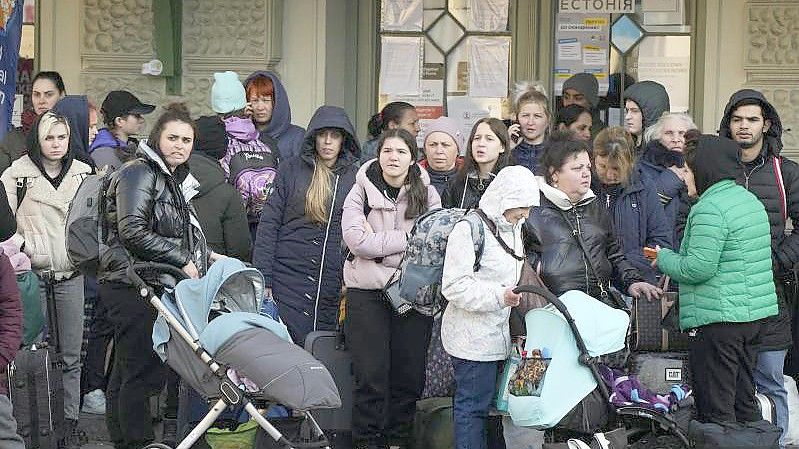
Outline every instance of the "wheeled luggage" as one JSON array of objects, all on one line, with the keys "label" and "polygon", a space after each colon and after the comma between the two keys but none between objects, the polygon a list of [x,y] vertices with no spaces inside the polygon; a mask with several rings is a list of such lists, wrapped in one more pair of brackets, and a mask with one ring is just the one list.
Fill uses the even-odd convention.
[{"label": "wheeled luggage", "polygon": [[631,355],[630,372],[638,377],[639,381],[650,389],[660,394],[668,393],[675,384],[691,384],[692,379],[687,352],[644,352]]},{"label": "wheeled luggage", "polygon": [[318,410],[313,415],[321,428],[328,432],[336,433],[351,430],[354,380],[351,356],[344,346],[344,336],[342,331],[314,331],[307,335],[305,342],[305,349],[309,352],[326,367],[331,374],[338,389],[342,405],[339,409]]},{"label": "wheeled luggage", "polygon": [[60,351],[54,293],[52,277],[46,274],[41,277],[45,283],[49,332],[48,341],[27,346],[19,351],[15,359],[9,366],[8,371],[9,397],[13,405],[13,414],[17,422],[17,431],[24,440],[27,449],[56,449],[64,434],[65,425],[63,375],[63,362]]}]

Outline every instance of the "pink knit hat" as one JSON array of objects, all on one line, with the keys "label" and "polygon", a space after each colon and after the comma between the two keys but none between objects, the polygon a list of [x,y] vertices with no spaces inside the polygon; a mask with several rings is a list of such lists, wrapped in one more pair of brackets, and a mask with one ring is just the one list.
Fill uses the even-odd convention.
[{"label": "pink knit hat", "polygon": [[455,142],[459,155],[462,154],[462,149],[464,145],[463,139],[463,135],[456,121],[453,118],[442,116],[428,123],[426,129],[423,142],[425,142],[430,135],[435,132],[442,132],[452,137]]}]

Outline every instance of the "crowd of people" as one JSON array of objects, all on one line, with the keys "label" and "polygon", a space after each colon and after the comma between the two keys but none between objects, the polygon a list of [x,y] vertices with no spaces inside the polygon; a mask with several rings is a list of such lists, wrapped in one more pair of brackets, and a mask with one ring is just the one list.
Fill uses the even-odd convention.
[{"label": "crowd of people", "polygon": [[[353,364],[352,435],[357,448],[408,447],[417,400],[426,396],[453,396],[456,448],[503,448],[501,422],[490,415],[500,364],[510,353],[509,314],[521,297],[512,291],[527,263],[555,295],[578,289],[614,307],[624,307],[625,298],[660,298],[660,279],[667,274],[680,286],[680,326],[692,335],[689,348],[699,418],[705,421],[751,421],[756,417],[755,390],[774,399],[778,424],[786,432],[789,412],[782,373],[799,374],[799,357],[785,358],[796,334],[792,319],[799,251],[799,232],[786,233],[788,221],[799,219],[799,165],[780,156],[782,127],[778,112],[760,92],[745,89],[731,95],[717,136],[700,134],[689,114],[670,112],[668,91],[653,80],[634,83],[623,92],[624,126],[606,127],[598,110],[598,83],[592,74],[579,74],[566,81],[557,108],[539,85],[520,82],[511,98],[513,113],[509,119],[483,118],[474,123],[468,137],[449,116],[427,122],[422,136],[415,106],[402,102],[390,102],[368,122],[369,139],[361,145],[345,109],[319,106],[305,130],[292,123],[288,95],[274,72],[255,72],[242,82],[235,72],[215,73],[210,96],[213,115],[195,118],[180,104],[167,105],[141,141],[146,116],[156,109],[125,90],[109,92],[98,109],[82,95],[68,95],[58,72],[40,72],[33,80],[34,122],[10,131],[0,146],[0,197],[3,256],[0,260],[0,348],[0,363],[7,364],[20,344],[20,310],[10,279],[13,274],[31,270],[41,277],[40,302],[54,301],[63,355],[64,409],[68,424],[66,446],[77,446],[79,411],[104,414],[115,448],[134,449],[154,441],[149,397],[168,389],[164,440],[174,442],[177,382],[151,348],[155,311],[141,299],[125,273],[130,263],[149,261],[174,265],[191,278],[199,278],[219,258],[234,257],[258,267],[294,342],[301,344],[312,331],[336,329],[341,318]],[[489,229],[477,271],[471,226],[464,221],[453,228],[446,251],[441,290],[448,303],[442,317],[396,313],[382,292],[400,265],[414,221],[428,211],[440,208],[480,209]],[[104,198],[108,250],[102,257],[97,277],[85,276],[70,263],[64,243],[66,214],[81,182],[91,173],[114,173]],[[0,439],[13,433],[10,401],[0,393]],[[111,339],[114,353],[108,370],[103,362]],[[644,247],[658,251],[654,261],[645,254]]]}]

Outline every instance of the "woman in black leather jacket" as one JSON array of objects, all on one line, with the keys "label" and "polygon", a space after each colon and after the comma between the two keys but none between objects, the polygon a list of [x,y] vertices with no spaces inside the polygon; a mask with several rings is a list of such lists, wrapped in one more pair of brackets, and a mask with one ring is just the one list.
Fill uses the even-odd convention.
[{"label": "woman in black leather jacket", "polygon": [[107,393],[107,425],[116,448],[136,448],[149,444],[154,438],[149,403],[150,396],[160,391],[164,383],[166,369],[152,348],[151,334],[157,313],[137,292],[126,276],[125,271],[130,262],[156,262],[170,264],[181,269],[191,278],[202,276],[210,262],[221,256],[212,253],[209,257],[202,231],[189,202],[200,185],[191,174],[187,163],[196,133],[196,128],[184,106],[170,106],[155,124],[148,140],[139,143],[138,158],[122,166],[112,181],[106,193],[106,208],[109,227],[108,244],[110,248],[101,259],[100,296],[106,303],[109,319],[114,327],[115,350],[112,371]]},{"label": "woman in black leather jacket", "polygon": [[[559,295],[569,290],[579,290],[615,306],[610,294],[610,280],[615,277],[621,280],[626,293],[632,296],[658,297],[662,292],[657,287],[644,282],[639,272],[625,259],[618,242],[613,234],[609,215],[591,190],[591,166],[588,143],[577,139],[571,132],[556,132],[551,136],[548,148],[541,160],[541,168],[545,175],[539,182],[542,195],[540,207],[532,208],[524,227],[525,248],[532,266],[539,269],[542,280],[553,293]],[[579,240],[584,243],[585,253],[581,247]]]}]

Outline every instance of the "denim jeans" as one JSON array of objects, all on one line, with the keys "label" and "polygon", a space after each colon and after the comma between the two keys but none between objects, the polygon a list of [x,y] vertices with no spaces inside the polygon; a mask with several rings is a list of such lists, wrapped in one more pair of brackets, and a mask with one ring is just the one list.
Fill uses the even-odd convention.
[{"label": "denim jeans", "polygon": [[[64,398],[64,411],[66,419],[79,420],[79,405],[81,397],[81,363],[80,356],[83,339],[84,321],[84,279],[82,275],[67,280],[57,281],[53,284],[56,316],[59,344],[64,363],[63,372]],[[47,304],[46,282],[42,280],[40,286],[42,307],[44,311],[48,311]]]},{"label": "denim jeans", "polygon": [[776,425],[782,428],[782,433],[780,439],[780,447],[784,447],[784,440],[788,427],[789,414],[788,410],[787,393],[784,384],[783,373],[784,361],[788,350],[777,350],[775,351],[763,351],[758,353],[756,367],[754,371],[754,378],[757,391],[771,398],[775,404],[776,418]]},{"label": "denim jeans", "polygon": [[465,360],[452,356],[456,385],[454,400],[455,449],[487,449],[487,436],[486,425],[489,409],[496,392],[497,373],[499,361],[484,362]]}]

